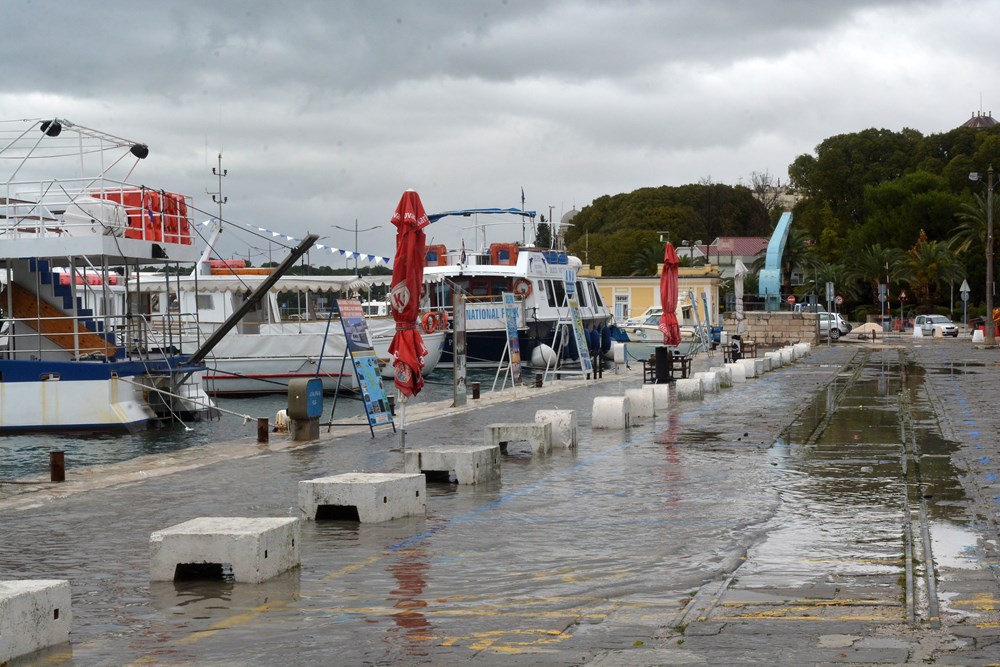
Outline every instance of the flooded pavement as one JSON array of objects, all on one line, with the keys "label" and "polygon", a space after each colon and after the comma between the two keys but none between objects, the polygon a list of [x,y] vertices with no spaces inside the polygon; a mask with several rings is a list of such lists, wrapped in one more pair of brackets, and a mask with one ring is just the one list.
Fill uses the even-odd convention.
[{"label": "flooded pavement", "polygon": [[501,480],[475,486],[428,485],[427,516],[381,523],[303,522],[301,567],[257,586],[219,582],[149,583],[149,533],[200,516],[297,516],[297,481],[345,472],[402,471],[400,437],[346,428],[314,445],[223,443],[96,469],[59,486],[0,499],[0,578],[68,578],[73,588],[73,641],[10,665],[436,664],[656,665],[665,664],[1000,664],[997,564],[1000,457],[994,404],[1000,351],[974,349],[968,341],[899,340],[888,346],[854,343],[818,347],[804,360],[697,402],[672,402],[668,411],[622,432],[591,429],[590,410],[595,396],[618,395],[642,382],[641,368],[593,382],[569,380],[499,399],[489,396],[469,410],[414,402],[406,436],[406,448],[480,443],[488,423],[531,421],[537,409],[576,409],[580,446],[538,458],[516,449],[503,458]]}]

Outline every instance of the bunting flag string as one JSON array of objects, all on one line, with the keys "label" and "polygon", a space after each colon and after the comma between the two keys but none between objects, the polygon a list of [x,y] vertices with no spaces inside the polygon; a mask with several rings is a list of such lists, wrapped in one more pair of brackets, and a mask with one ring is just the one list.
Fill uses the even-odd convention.
[{"label": "bunting flag string", "polygon": [[[338,248],[331,246],[317,243],[312,248],[338,255],[348,258],[352,258],[376,264],[384,264],[388,265],[391,261],[390,257],[381,256]],[[241,224],[247,228],[289,243],[294,245],[303,240],[283,233],[244,223],[229,223],[232,224]],[[217,219],[213,218],[202,222],[201,225],[207,227],[214,223]]]}]

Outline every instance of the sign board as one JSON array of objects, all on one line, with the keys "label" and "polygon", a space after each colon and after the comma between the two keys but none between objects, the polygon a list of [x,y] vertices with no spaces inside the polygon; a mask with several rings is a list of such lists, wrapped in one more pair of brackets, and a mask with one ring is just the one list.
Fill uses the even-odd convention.
[{"label": "sign board", "polygon": [[467,397],[467,342],[466,338],[467,324],[466,316],[467,312],[467,304],[465,295],[454,292],[453,297],[452,343],[453,369],[453,398],[455,407],[466,405]]},{"label": "sign board", "polygon": [[839,295],[838,294],[834,300],[835,304],[840,305],[843,303],[843,297]]},{"label": "sign board", "polygon": [[833,282],[826,282],[826,301],[829,302],[833,301],[835,296],[835,290]]},{"label": "sign board", "polygon": [[380,365],[369,337],[363,307],[359,299],[337,299],[337,306],[356,378],[371,427],[392,424],[392,417],[386,393],[382,381]]},{"label": "sign board", "polygon": [[887,288],[886,284],[879,284],[878,289],[878,295],[880,303],[885,303],[887,299]]},{"label": "sign board", "polygon": [[901,291],[899,296],[899,300],[902,301],[908,300],[907,299],[907,297],[905,291]]},{"label": "sign board", "polygon": [[793,295],[789,295],[787,298],[788,303],[790,304],[794,304],[797,298]]},{"label": "sign board", "polygon": [[506,322],[506,327],[512,377],[515,387],[521,383],[521,361],[519,345],[518,328],[518,304],[513,293],[504,291],[503,295],[503,309]]},{"label": "sign board", "polygon": [[590,357],[578,301],[574,297],[568,300],[571,315],[574,337],[580,360],[581,368],[584,373],[593,373],[593,365]]},{"label": "sign board", "polygon": [[964,280],[960,288],[961,301],[967,302],[969,298],[970,291],[971,291],[969,286],[966,280]]}]

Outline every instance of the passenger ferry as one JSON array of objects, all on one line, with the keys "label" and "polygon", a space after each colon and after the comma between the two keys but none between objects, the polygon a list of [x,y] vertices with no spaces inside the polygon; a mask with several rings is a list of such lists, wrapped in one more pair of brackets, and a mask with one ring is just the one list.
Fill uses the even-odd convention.
[{"label": "passenger ferry", "polygon": [[[578,359],[580,354],[572,334],[571,299],[577,302],[587,342],[585,354],[592,356],[610,348],[611,340],[608,325],[613,315],[601,298],[595,278],[581,275],[583,267],[579,258],[566,252],[528,246],[517,243],[491,243],[475,251],[435,244],[427,245],[424,272],[425,291],[421,310],[432,312],[438,310],[451,311],[454,293],[466,295],[466,334],[467,366],[472,367],[496,367],[504,358],[508,336],[501,295],[506,292],[514,294],[518,305],[517,324],[520,358],[527,365],[544,366],[553,353],[563,362]],[[447,215],[462,215],[479,211],[499,212],[532,217],[534,212],[517,209],[471,209],[430,215],[433,222]],[[449,335],[441,361],[442,367],[453,364],[454,339]]]}]

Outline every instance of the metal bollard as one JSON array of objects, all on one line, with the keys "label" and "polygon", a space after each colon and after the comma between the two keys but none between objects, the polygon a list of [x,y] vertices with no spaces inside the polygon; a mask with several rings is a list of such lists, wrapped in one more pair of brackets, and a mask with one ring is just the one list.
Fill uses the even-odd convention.
[{"label": "metal bollard", "polygon": [[268,418],[258,418],[257,423],[257,443],[268,443],[269,439],[269,433]]},{"label": "metal bollard", "polygon": [[390,413],[393,417],[396,413],[395,410],[395,396],[391,395],[386,398],[388,398],[388,402]]},{"label": "metal bollard", "polygon": [[471,383],[472,391],[472,398],[477,401],[480,397],[480,383],[478,382]]},{"label": "metal bollard", "polygon": [[537,388],[541,388],[543,385],[543,375],[541,374],[535,374],[534,386]]},{"label": "metal bollard", "polygon": [[50,478],[52,482],[65,482],[65,470],[64,451],[56,451],[54,452],[50,452]]}]

